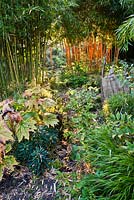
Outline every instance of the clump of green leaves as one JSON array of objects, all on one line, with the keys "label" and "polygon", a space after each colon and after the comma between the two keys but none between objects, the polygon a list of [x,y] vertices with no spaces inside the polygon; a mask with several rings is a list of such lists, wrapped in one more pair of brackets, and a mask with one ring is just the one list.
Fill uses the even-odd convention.
[{"label": "clump of green leaves", "polygon": [[89,112],[89,111],[93,110],[96,111],[99,106],[100,100],[99,91],[100,90],[96,87],[89,86],[88,84],[86,85],[85,85],[80,89],[75,90],[71,90],[67,93],[70,93],[70,100],[65,109],[67,110],[72,109],[76,112],[83,112],[84,110],[84,109]]},{"label": "clump of green leaves", "polygon": [[[115,200],[124,199],[126,200],[129,199],[133,200],[134,196],[133,190],[134,188],[134,169],[133,165],[134,161],[134,146],[133,139],[134,133],[133,135],[134,127],[132,117],[124,114],[118,113],[117,112],[116,116],[112,114],[105,124],[99,125],[99,124],[95,127],[89,127],[89,131],[85,131],[85,139],[81,142],[84,149],[84,156],[91,162],[94,169],[95,173],[83,178],[80,182],[80,189],[84,189],[86,187],[95,195],[95,199],[117,199]],[[85,192],[81,198],[85,197]],[[87,198],[88,200],[88,195]]]},{"label": "clump of green leaves", "polygon": [[[42,88],[39,85],[32,88],[27,89],[22,95],[11,100],[6,100],[0,103],[1,109],[2,109],[2,113],[0,117],[0,178],[2,178],[5,168],[10,169],[8,170],[13,170],[13,166],[18,164],[15,158],[12,154],[18,152],[19,154],[15,157],[19,160],[17,161],[25,163],[28,159],[29,164],[27,165],[36,173],[42,173],[43,167],[42,169],[41,165],[48,166],[48,146],[51,150],[51,145],[56,143],[57,139],[57,132],[51,131],[46,128],[41,129],[39,128],[36,136],[35,131],[40,123],[46,127],[52,127],[59,122],[55,113],[54,115],[55,107],[55,103],[53,99],[50,91]],[[21,151],[17,150],[19,144]],[[37,168],[37,163],[39,164],[39,168]],[[47,146],[46,150],[43,145]],[[48,134],[51,132],[53,134]],[[30,138],[33,136],[33,139]],[[45,130],[45,134],[43,131]]]},{"label": "clump of green leaves", "polygon": [[[66,109],[73,109],[73,115],[70,119],[72,123],[72,133],[71,137],[73,144],[71,158],[78,162],[85,161],[92,164],[91,165],[94,173],[85,176],[75,184],[75,188],[72,192],[73,198],[85,200],[86,199],[92,200],[96,199],[100,200],[118,200],[122,199],[128,200],[128,199],[132,200],[134,197],[133,189],[134,191],[134,169],[133,165],[134,161],[134,145],[133,141],[134,135],[133,113],[131,112],[133,109],[133,94],[118,94],[118,97],[114,96],[107,100],[111,109],[111,113],[100,123],[97,116],[99,113],[98,109],[102,108],[97,105],[98,100],[97,96],[98,88],[97,89],[90,87],[85,86],[82,88],[74,91],[71,96],[70,101],[67,105]],[[97,109],[94,108],[97,106]]]},{"label": "clump of green leaves", "polygon": [[105,123],[101,124],[96,124],[96,128],[90,125],[88,131],[84,130],[83,135],[81,130],[79,134],[78,132],[81,149],[84,150],[78,152],[82,154],[81,159],[85,158],[91,163],[95,173],[84,176],[83,177],[76,186],[76,190],[77,192],[76,196],[80,196],[80,199],[99,199],[97,200],[103,199],[107,200],[113,199],[111,200],[117,199],[115,200],[123,199],[128,200],[128,199],[132,200],[134,197],[133,189],[134,191],[134,169],[133,165],[134,161],[134,145],[133,141],[134,133],[133,135],[134,127],[133,120],[130,116],[123,114],[118,113],[118,114],[110,116]]},{"label": "clump of green leaves", "polygon": [[36,147],[31,154],[31,159],[30,157],[28,167],[37,175],[43,174],[42,173],[46,170],[44,169],[49,167],[49,163],[50,161],[48,157],[48,153],[44,148],[40,147]]},{"label": "clump of green leaves", "polygon": [[22,163],[28,166],[31,171],[37,175],[43,174],[42,173],[46,170],[44,169],[50,167],[53,160],[54,154],[52,153],[58,141],[59,137],[59,132],[55,128],[44,126],[39,126],[37,130],[37,131],[34,132],[30,134],[30,140],[24,140],[19,143],[17,143],[15,148],[14,149],[14,154],[17,160]]},{"label": "clump of green leaves", "polygon": [[80,87],[88,82],[89,78],[88,72],[87,71],[87,67],[85,66],[81,63],[73,63],[75,64],[71,66],[71,69],[68,69],[68,68],[64,71],[63,72],[61,75],[61,81],[66,84],[66,85],[75,89],[75,88]]},{"label": "clump of green leaves", "polygon": [[126,113],[129,115],[130,115],[134,116],[134,95],[132,94],[118,93],[120,94],[116,94],[109,98],[108,101],[109,108],[111,113],[116,114],[117,112]]},{"label": "clump of green leaves", "polygon": [[30,85],[32,86],[24,92],[23,95],[24,96],[21,96],[15,100],[15,104],[13,101],[13,105],[15,109],[20,111],[24,113],[28,118],[31,117],[38,123],[36,124],[43,124],[47,126],[53,126],[57,124],[58,123],[57,116],[54,114],[55,110],[56,103],[52,98],[52,94],[50,89],[46,89],[40,86],[41,85],[34,86]]},{"label": "clump of green leaves", "polygon": [[45,53],[47,53],[46,58],[46,65],[49,67],[51,67],[51,65],[56,68],[56,69],[61,67],[62,66],[66,65],[65,51],[64,53],[62,49],[58,44],[55,48],[54,46],[52,50],[52,55],[53,59],[52,60],[52,64],[50,58],[51,57],[49,49],[48,48],[48,52]]}]

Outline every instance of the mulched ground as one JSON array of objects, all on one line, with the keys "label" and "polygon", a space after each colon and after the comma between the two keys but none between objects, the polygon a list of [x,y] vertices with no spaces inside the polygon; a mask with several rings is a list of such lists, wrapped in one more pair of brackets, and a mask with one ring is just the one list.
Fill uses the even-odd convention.
[{"label": "mulched ground", "polygon": [[[53,200],[56,198],[56,194],[58,189],[57,170],[53,168],[49,171],[45,170],[43,175],[39,177],[34,176],[29,170],[27,167],[21,166],[16,166],[15,171],[11,174],[5,174],[2,181],[0,183],[0,200]],[[85,163],[78,164],[76,161],[73,161],[69,159],[72,148],[72,146],[63,140],[60,145],[57,145],[56,152],[57,155],[57,159],[60,161],[61,165],[58,169],[60,171],[66,173],[78,172],[79,174],[82,173],[92,173],[90,166]],[[66,199],[72,199],[70,198],[66,198],[69,194],[64,194],[65,198]],[[64,187],[63,189],[62,193],[63,192],[64,192]]]},{"label": "mulched ground", "polygon": [[16,169],[15,172],[10,175],[6,175],[0,183],[0,200],[44,200],[53,200],[56,193],[56,187],[57,183],[56,178],[56,174],[53,168],[52,170],[51,170],[45,174],[45,175],[38,178],[33,176],[31,172],[30,173],[26,167],[20,167],[20,169]]},{"label": "mulched ground", "polygon": [[[58,182],[56,179],[56,171],[53,167],[51,170],[47,171],[44,170],[44,174],[42,176],[38,177],[34,176],[29,170],[27,167],[21,166],[16,166],[15,170],[14,172],[10,174],[6,173],[5,174],[1,182],[0,183],[0,200],[54,200],[56,194]],[[70,169],[67,165],[67,156],[68,158],[70,151],[66,144],[65,146],[64,144],[64,148],[62,144],[57,146],[57,156],[61,161],[62,164],[61,171],[70,171]],[[71,169],[72,168],[74,168],[72,164],[70,164],[70,166],[72,165]]]}]

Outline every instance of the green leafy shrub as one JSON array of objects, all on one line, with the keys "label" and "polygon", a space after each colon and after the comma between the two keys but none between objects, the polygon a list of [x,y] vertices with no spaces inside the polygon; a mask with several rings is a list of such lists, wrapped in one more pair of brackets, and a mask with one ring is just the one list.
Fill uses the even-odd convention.
[{"label": "green leafy shrub", "polygon": [[64,84],[65,81],[66,86],[71,87],[75,89],[75,88],[80,87],[88,82],[89,78],[87,74],[82,74],[84,73],[80,74],[75,74],[71,72],[68,72],[66,73],[61,76],[61,80]]},{"label": "green leafy shrub", "polygon": [[48,150],[55,146],[57,144],[59,136],[59,132],[56,128],[44,126],[39,126],[38,130],[32,134],[31,133],[31,138],[30,140],[34,142],[36,144],[38,144],[42,146]]},{"label": "green leafy shrub", "polygon": [[88,82],[88,76],[84,75],[80,75],[80,76],[73,74],[71,74],[71,75],[64,78],[68,79],[67,84],[69,86],[73,88],[75,88],[80,87]]},{"label": "green leafy shrub", "polygon": [[47,52],[46,59],[46,64],[49,68],[53,67],[58,68],[64,65],[66,65],[66,61],[65,52],[63,52],[62,48],[60,46],[54,47],[53,45],[52,52],[52,60],[51,62],[50,57],[51,57],[50,52],[48,48],[47,50],[46,54]]},{"label": "green leafy shrub", "polygon": [[108,99],[108,103],[109,107],[111,113],[116,114],[117,112],[126,113],[130,115],[134,116],[134,95],[130,94],[121,93],[117,94],[116,94],[112,96]]},{"label": "green leafy shrub", "polygon": [[[133,102],[133,96],[129,94],[118,94],[117,100],[114,96],[108,99],[109,108],[113,106],[113,109],[107,118],[103,121],[98,121],[97,112],[100,107],[97,103],[98,102],[97,93],[100,90],[97,88],[88,87],[84,86],[84,87],[80,89],[73,92],[70,98],[70,102],[67,104],[66,109],[69,110],[73,109],[74,113],[73,117],[71,118],[72,124],[72,135],[71,135],[73,143],[71,158],[76,160],[77,162],[86,161],[87,163],[91,163],[91,166],[94,173],[85,176],[79,181],[75,185],[75,190],[72,191],[72,196],[74,199],[89,200],[134,200],[134,165],[133,167],[134,160],[134,145],[133,141],[134,137],[134,125],[132,116]],[[113,98],[115,98],[115,101],[111,100]]]},{"label": "green leafy shrub", "polygon": [[19,143],[16,144],[14,150],[13,148],[13,153],[17,160],[23,164],[25,164],[29,159],[30,154],[33,152],[33,142],[29,141],[24,139],[24,140]]},{"label": "green leafy shrub", "polygon": [[75,65],[71,66],[71,70],[70,68],[66,68],[61,74],[61,77],[60,78],[63,83],[66,83],[66,86],[74,88],[80,87],[88,82],[89,78],[89,74],[87,72],[87,67],[85,66],[81,63],[75,63],[73,64]]},{"label": "green leafy shrub", "polygon": [[52,152],[54,148],[58,141],[59,135],[59,133],[57,129],[51,127],[49,128],[46,126],[39,126],[39,128],[34,132],[30,134],[30,140],[24,140],[19,143],[16,144],[16,148],[14,148],[14,154],[17,160],[22,163],[28,166],[35,174],[39,175],[43,173],[45,169],[46,168],[50,166],[53,159],[53,154]]},{"label": "green leafy shrub", "polygon": [[96,111],[99,107],[100,100],[100,96],[98,95],[99,93],[99,89],[97,87],[87,86],[89,85],[84,85],[81,89],[70,91],[70,101],[67,105],[65,109],[67,110],[72,109],[76,112],[81,112],[79,111],[86,113],[86,110],[89,114],[89,111],[94,110]]},{"label": "green leafy shrub", "polygon": [[[52,99],[52,95],[50,91],[42,88],[39,84],[38,86],[30,88],[24,92],[24,94],[20,96],[16,95],[14,99],[8,99],[0,103],[0,107],[2,110],[0,117],[0,179],[1,179],[5,170],[3,169],[13,170],[13,166],[19,164],[15,159],[14,155],[16,156],[17,160],[24,163],[31,159],[31,163],[35,162],[34,155],[40,153],[41,157],[40,161],[38,156],[36,156],[37,160],[37,164],[39,161],[39,166],[42,166],[42,165],[47,166],[48,161],[47,157],[48,153],[46,152],[51,146],[55,144],[57,140],[57,136],[55,132],[51,130],[52,134],[47,134],[47,128],[45,129],[45,133],[42,133],[41,138],[39,137],[39,133],[35,131],[40,123],[45,126],[50,126],[52,127],[59,122],[55,113],[54,115],[55,107],[55,103]],[[35,173],[39,170],[34,169],[38,167],[34,163],[30,166]],[[43,148],[43,144],[46,145],[47,149]],[[33,158],[29,156],[34,152]],[[37,133],[33,140],[31,135],[34,136]],[[45,142],[42,144],[41,141]],[[37,130],[40,131],[41,128]],[[43,134],[46,134],[44,137]]]}]

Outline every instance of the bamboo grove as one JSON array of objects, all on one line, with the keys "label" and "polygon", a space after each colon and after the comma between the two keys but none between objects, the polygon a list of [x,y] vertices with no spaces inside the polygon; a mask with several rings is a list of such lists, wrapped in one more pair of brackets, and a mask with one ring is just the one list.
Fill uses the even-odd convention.
[{"label": "bamboo grove", "polygon": [[57,24],[60,22],[56,19],[60,17],[62,11],[64,11],[65,7],[69,9],[70,7],[70,2],[62,1],[58,1],[52,0],[51,2],[48,0],[44,1],[32,0],[28,3],[27,0],[21,1],[19,0],[15,1],[4,0],[0,2],[0,46],[1,44],[0,53],[0,89],[1,98],[9,95],[15,88],[20,89],[21,85],[25,86],[25,83],[35,78],[36,82],[43,81],[46,55],[46,49],[50,40],[52,36],[53,32],[59,31],[59,27],[56,28]]},{"label": "bamboo grove", "polygon": [[[45,75],[44,71],[47,66],[46,63],[46,53],[48,48],[50,51],[50,59],[52,59],[52,47],[58,43],[63,44],[63,50],[66,54],[67,64],[70,65],[72,61],[77,61],[81,60],[85,61],[89,61],[90,66],[96,61],[99,67],[103,57],[106,56],[109,63],[114,59],[117,61],[119,51],[115,42],[115,37],[114,32],[124,18],[124,12],[126,17],[128,15],[123,11],[128,9],[128,5],[133,6],[130,4],[125,4],[123,9],[121,3],[124,2],[119,0],[115,6],[114,2],[98,0],[94,1],[70,0],[29,0],[31,1],[23,0],[24,1],[16,0],[1,0],[0,3],[0,74],[0,98],[4,98],[10,95],[13,91],[18,90],[25,86],[27,82],[33,80],[37,83],[43,83]],[[121,11],[118,20],[117,15]],[[98,33],[101,33],[101,37],[98,37]],[[109,10],[112,5],[113,11]],[[113,43],[114,45],[114,52],[113,49]]]}]

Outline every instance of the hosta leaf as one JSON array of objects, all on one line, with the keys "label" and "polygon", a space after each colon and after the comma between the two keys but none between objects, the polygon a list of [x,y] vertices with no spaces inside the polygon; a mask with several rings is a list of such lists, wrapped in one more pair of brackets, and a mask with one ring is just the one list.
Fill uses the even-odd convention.
[{"label": "hosta leaf", "polygon": [[43,122],[44,120],[45,125],[49,126],[53,126],[57,124],[58,122],[58,120],[55,114],[49,113],[45,113],[43,117]]},{"label": "hosta leaf", "polygon": [[24,136],[24,138],[29,140],[29,132],[31,131],[35,132],[33,131],[36,130],[36,125],[35,127],[36,121],[32,119],[25,119],[27,120],[23,120],[21,123],[17,124],[16,130],[16,134],[18,138],[19,143],[23,138]]}]

